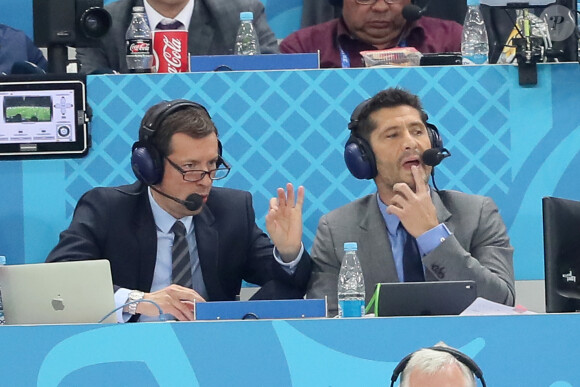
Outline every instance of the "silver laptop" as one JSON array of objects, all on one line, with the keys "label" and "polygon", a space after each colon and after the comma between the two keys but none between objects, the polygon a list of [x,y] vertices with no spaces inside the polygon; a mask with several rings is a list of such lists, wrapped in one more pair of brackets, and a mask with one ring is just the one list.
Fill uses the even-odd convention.
[{"label": "silver laptop", "polygon": [[[109,260],[98,260],[12,265],[6,265],[0,266],[0,287],[3,303],[6,324],[50,324],[73,323],[96,323],[115,308],[113,287]],[[110,323],[116,323],[116,317],[114,313],[103,322]]]}]

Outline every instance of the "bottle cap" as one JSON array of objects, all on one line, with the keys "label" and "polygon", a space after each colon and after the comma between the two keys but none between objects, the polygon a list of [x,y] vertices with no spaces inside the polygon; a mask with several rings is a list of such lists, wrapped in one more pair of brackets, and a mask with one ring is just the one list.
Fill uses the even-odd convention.
[{"label": "bottle cap", "polygon": [[240,20],[243,21],[253,21],[253,12],[241,12],[240,15]]},{"label": "bottle cap", "polygon": [[467,4],[468,6],[475,5],[480,5],[480,0],[467,0]]},{"label": "bottle cap", "polygon": [[132,8],[132,12],[135,13],[144,13],[145,11],[145,7],[141,6],[135,6]]},{"label": "bottle cap", "polygon": [[357,249],[357,243],[355,242],[347,242],[345,243],[344,244],[344,251],[356,251]]}]

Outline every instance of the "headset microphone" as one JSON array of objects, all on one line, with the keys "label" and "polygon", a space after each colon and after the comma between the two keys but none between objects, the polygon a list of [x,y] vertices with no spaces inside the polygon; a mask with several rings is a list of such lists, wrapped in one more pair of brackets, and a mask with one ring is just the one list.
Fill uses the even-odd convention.
[{"label": "headset microphone", "polygon": [[419,6],[413,4],[409,4],[403,7],[402,12],[402,14],[403,18],[409,22],[413,22],[421,18],[426,11],[429,5],[430,1],[429,0],[423,8],[419,8]]},{"label": "headset microphone", "polygon": [[155,186],[151,185],[151,189],[163,196],[183,205],[190,211],[195,211],[202,207],[203,202],[203,198],[199,195],[194,193],[190,195],[184,200],[175,197],[167,194],[156,188]]},{"label": "headset microphone", "polygon": [[450,153],[446,148],[430,148],[425,151],[422,155],[422,161],[427,165],[434,167],[438,165],[444,159],[452,155]]}]

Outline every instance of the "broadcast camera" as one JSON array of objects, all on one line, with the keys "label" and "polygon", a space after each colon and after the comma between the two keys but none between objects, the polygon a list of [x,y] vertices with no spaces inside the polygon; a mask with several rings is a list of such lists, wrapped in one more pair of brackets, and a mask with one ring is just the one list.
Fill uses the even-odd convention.
[{"label": "broadcast camera", "polygon": [[96,41],[107,33],[112,23],[110,14],[103,7],[103,0],[33,0],[33,11],[34,43],[40,47],[47,47],[48,52],[49,72],[54,73],[66,73],[67,56],[67,46],[76,47],[89,47],[94,45]]}]

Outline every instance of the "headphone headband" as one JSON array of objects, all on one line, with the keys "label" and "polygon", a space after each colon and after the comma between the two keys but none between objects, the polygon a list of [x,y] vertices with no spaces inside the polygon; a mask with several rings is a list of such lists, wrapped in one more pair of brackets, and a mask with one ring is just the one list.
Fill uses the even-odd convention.
[{"label": "headphone headband", "polygon": [[[486,387],[485,381],[483,377],[483,373],[480,368],[474,360],[462,352],[456,349],[451,347],[437,346],[429,347],[423,349],[431,350],[447,353],[451,355],[458,361],[464,365],[480,380],[482,387]],[[394,369],[391,379],[391,387],[393,387],[395,382],[403,371],[414,354],[419,351],[416,351],[404,357]]]},{"label": "headphone headband", "polygon": [[146,113],[141,122],[139,133],[139,142],[150,143],[150,140],[159,129],[164,120],[176,111],[187,107],[191,107],[202,110],[204,112],[211,118],[206,108],[200,104],[189,100],[181,99],[177,99],[169,101],[163,101],[151,107]]}]

